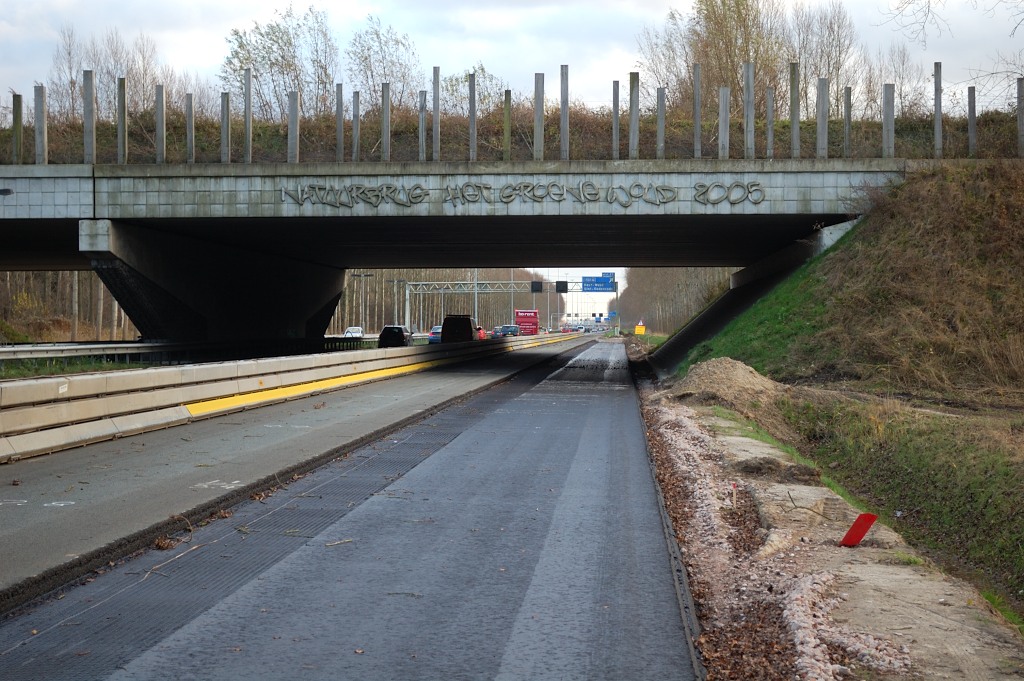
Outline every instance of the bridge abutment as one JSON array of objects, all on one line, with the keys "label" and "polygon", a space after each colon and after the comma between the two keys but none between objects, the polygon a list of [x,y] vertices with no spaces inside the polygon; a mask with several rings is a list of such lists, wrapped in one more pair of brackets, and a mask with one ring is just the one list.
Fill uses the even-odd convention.
[{"label": "bridge abutment", "polygon": [[142,227],[105,219],[79,221],[79,248],[91,260],[93,267],[145,338],[199,341],[252,341],[313,340],[322,338],[341,295],[344,270],[260,253],[179,234],[172,234],[153,227]]}]

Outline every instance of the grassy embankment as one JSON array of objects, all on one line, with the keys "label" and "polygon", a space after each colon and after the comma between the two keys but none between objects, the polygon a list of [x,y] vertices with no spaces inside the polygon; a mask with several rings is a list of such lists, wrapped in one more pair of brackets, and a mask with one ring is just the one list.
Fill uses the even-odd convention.
[{"label": "grassy embankment", "polygon": [[1013,163],[946,165],[912,178],[886,196],[874,196],[866,219],[829,252],[808,264],[715,338],[695,348],[680,370],[712,357],[731,357],[778,381],[833,389],[827,398],[790,400],[764,406],[799,437],[789,444],[913,543],[948,568],[967,574],[1011,619],[1024,613],[1024,303],[1024,166]]}]

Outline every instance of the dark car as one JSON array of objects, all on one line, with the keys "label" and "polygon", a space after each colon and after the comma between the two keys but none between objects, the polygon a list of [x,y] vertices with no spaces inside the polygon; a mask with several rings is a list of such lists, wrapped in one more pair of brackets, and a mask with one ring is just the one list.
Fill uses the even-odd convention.
[{"label": "dark car", "polygon": [[476,325],[473,319],[470,315],[456,315],[447,315],[443,321],[442,327],[441,338],[441,343],[460,342],[466,342],[476,340]]},{"label": "dark car", "polygon": [[378,348],[397,347],[408,346],[412,344],[412,333],[407,327],[399,325],[388,325],[383,327],[378,337]]},{"label": "dark car", "polygon": [[500,338],[503,336],[502,331],[502,326],[495,326],[490,334],[490,338]]},{"label": "dark car", "polygon": [[520,327],[517,325],[511,324],[501,325],[500,330],[501,336],[520,336]]},{"label": "dark car", "polygon": [[428,334],[428,344],[440,343],[442,339],[442,325],[438,325],[431,328]]}]

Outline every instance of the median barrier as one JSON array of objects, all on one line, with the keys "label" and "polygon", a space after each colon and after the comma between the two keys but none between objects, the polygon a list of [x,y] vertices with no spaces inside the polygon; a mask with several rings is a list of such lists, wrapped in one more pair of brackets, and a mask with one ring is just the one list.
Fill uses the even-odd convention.
[{"label": "median barrier", "polygon": [[7,463],[78,446],[186,423],[191,421],[342,388],[347,386],[475,358],[567,340],[578,336],[577,335],[530,336],[458,343],[326,353],[312,355],[129,370],[5,381],[0,381],[0,463]]}]

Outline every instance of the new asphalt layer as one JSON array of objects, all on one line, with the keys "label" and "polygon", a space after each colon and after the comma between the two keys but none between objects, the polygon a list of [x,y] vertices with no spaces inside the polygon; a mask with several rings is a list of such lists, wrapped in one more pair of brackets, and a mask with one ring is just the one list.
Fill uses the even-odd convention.
[{"label": "new asphalt layer", "polygon": [[[694,679],[674,564],[648,460],[642,423],[622,344],[602,341],[581,346],[421,419],[349,448],[338,445],[348,436],[331,425],[347,412],[371,413],[369,393],[355,403],[340,392],[233,417],[240,425],[193,424],[145,452],[126,473],[107,459],[84,456],[65,482],[67,487],[92,487],[90,461],[101,460],[102,486],[132,516],[130,499],[157,495],[148,469],[175,468],[174,490],[210,493],[218,484],[246,486],[247,476],[224,473],[262,451],[316,450],[332,431],[335,444],[325,464],[284,482],[275,493],[232,507],[231,514],[176,537],[186,540],[166,552],[151,550],[112,565],[83,584],[9,614],[0,625],[0,675],[4,678],[218,679],[222,678],[497,679]],[[445,381],[413,387],[429,373],[379,383],[378,401],[407,402],[419,391],[437,392]],[[27,508],[52,515],[34,530],[63,542],[55,512],[76,506],[0,505],[0,515]]]}]

